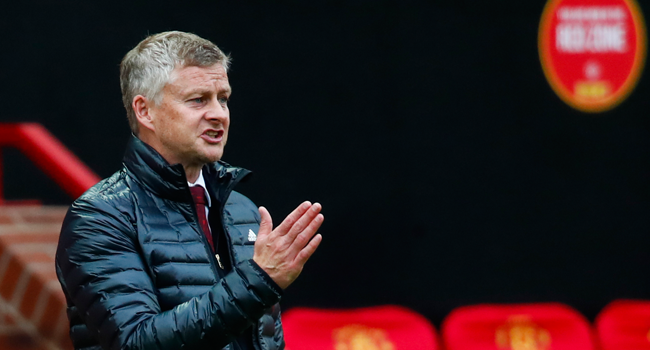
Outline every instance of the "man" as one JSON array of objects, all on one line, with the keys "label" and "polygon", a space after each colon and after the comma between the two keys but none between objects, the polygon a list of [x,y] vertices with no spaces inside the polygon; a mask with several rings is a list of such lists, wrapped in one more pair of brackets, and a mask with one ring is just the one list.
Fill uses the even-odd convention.
[{"label": "man", "polygon": [[284,343],[278,303],[283,292],[296,278],[323,238],[316,233],[323,220],[320,204],[302,203],[274,231],[268,210],[256,208],[251,201],[232,188],[250,173],[220,161],[228,137],[229,121],[228,101],[231,91],[227,74],[229,58],[214,44],[193,34],[178,32],[166,32],[147,37],[125,56],[121,64],[121,85],[124,103],[133,133],[124,157],[124,168],[92,188],[73,203],[64,221],[56,257],[56,270],[67,300],[72,339],[76,349],[284,349]]}]

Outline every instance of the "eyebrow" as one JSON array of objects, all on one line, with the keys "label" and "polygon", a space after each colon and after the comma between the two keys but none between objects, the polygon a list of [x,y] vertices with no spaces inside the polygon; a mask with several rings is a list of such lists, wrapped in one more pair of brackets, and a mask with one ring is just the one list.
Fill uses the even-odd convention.
[{"label": "eyebrow", "polygon": [[[181,95],[186,96],[192,95],[195,94],[199,94],[203,95],[206,94],[210,94],[213,92],[211,89],[207,89],[199,87],[195,88],[189,89],[185,91],[182,91]],[[222,94],[224,93],[229,95],[232,94],[232,89],[230,85],[227,88],[219,90],[216,94]]]}]

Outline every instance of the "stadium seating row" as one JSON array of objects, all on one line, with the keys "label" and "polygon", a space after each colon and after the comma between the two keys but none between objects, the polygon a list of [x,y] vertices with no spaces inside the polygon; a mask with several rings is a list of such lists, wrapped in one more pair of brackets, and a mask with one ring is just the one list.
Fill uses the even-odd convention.
[{"label": "stadium seating row", "polygon": [[283,315],[284,331],[288,350],[508,350],[650,350],[650,301],[620,300],[612,302],[600,312],[593,328],[586,318],[569,306],[558,303],[543,303],[506,305],[494,304],[467,306],[453,310],[442,323],[440,338],[431,322],[419,314],[401,306],[384,306],[343,310],[296,308],[289,310]]}]

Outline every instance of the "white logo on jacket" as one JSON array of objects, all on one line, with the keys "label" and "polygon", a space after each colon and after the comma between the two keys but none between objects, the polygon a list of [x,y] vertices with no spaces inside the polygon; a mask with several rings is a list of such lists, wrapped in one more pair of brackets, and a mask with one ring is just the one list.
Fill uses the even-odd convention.
[{"label": "white logo on jacket", "polygon": [[256,241],[257,237],[257,235],[251,230],[253,229],[249,229],[248,236],[248,240],[250,241],[254,241],[252,242]]}]

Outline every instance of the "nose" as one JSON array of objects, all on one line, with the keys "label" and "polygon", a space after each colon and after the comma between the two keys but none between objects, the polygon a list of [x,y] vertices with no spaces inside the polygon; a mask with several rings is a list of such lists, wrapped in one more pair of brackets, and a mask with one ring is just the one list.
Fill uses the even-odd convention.
[{"label": "nose", "polygon": [[229,112],[227,104],[222,104],[218,98],[213,98],[210,102],[206,110],[205,117],[206,120],[216,122],[220,122],[222,123],[229,118]]}]

